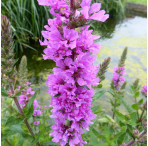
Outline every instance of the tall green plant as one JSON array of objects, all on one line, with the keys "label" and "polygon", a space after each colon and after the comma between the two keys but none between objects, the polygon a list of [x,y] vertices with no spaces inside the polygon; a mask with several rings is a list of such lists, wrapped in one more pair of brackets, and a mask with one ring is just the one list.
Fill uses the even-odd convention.
[{"label": "tall green plant", "polygon": [[[9,19],[11,23],[12,32],[14,41],[14,43],[13,47],[15,51],[17,56],[21,53],[22,53],[24,49],[28,48],[36,50],[35,49],[34,45],[37,41],[38,44],[38,40],[41,36],[41,33],[40,33],[43,28],[44,25],[47,24],[47,19],[51,18],[52,17],[49,12],[49,9],[46,7],[39,7],[36,0],[2,0],[2,14],[6,15]],[[42,22],[41,20],[42,18]]]}]

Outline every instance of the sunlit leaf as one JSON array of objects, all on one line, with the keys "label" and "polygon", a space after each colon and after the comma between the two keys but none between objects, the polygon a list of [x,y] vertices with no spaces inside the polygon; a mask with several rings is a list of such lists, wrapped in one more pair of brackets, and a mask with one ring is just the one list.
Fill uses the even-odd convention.
[{"label": "sunlit leaf", "polygon": [[102,97],[106,91],[104,90],[100,90],[102,91],[99,91],[96,93],[95,94],[93,97],[93,101],[95,101]]},{"label": "sunlit leaf", "polygon": [[17,125],[23,122],[23,119],[20,119],[13,116],[10,116],[7,120],[6,125],[9,126],[13,125]]},{"label": "sunlit leaf", "polygon": [[1,95],[4,97],[8,97],[8,93],[7,92],[4,88],[5,87],[1,86]]}]

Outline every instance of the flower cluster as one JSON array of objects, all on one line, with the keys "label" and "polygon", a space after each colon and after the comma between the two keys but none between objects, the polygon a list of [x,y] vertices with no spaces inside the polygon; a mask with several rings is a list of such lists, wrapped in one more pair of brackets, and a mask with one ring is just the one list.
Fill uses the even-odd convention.
[{"label": "flower cluster", "polygon": [[121,83],[124,83],[125,81],[124,75],[126,74],[125,67],[114,67],[113,71],[114,70],[112,81],[113,80],[114,86],[118,91],[121,86]]},{"label": "flower cluster", "polygon": [[[32,96],[34,95],[35,91],[32,91],[31,87],[29,87],[25,90],[27,91],[22,91],[20,96],[19,97],[19,103],[22,109],[23,108],[24,108],[29,101]],[[42,112],[41,113],[40,107],[36,99],[34,101],[33,107],[34,105],[34,110],[33,115],[34,117],[36,116],[40,116]],[[34,118],[34,125],[39,125],[40,123],[40,121],[36,121],[36,119]],[[28,82],[25,84],[28,85],[28,86],[32,84]],[[21,86],[20,87],[19,85],[18,90],[20,90]]]},{"label": "flower cluster", "polygon": [[104,10],[100,10],[101,4],[97,3],[91,5],[91,0],[82,0],[82,3],[78,7],[79,9],[74,8],[76,0],[70,0],[70,5],[64,0],[38,0],[39,4],[49,6],[51,7],[50,13],[57,17],[48,20],[48,25],[45,25],[45,31],[41,31],[44,38],[44,42],[40,41],[40,44],[47,47],[44,51],[43,59],[51,59],[56,62],[56,66],[53,70],[53,74],[50,74],[46,83],[49,88],[47,92],[51,95],[51,102],[50,106],[54,109],[51,110],[52,114],[50,117],[54,119],[55,123],[52,127],[53,131],[49,135],[53,137],[53,142],[60,143],[61,146],[65,146],[68,142],[70,146],[81,145],[85,144],[81,136],[84,130],[89,130],[89,125],[93,123],[91,121],[97,116],[91,112],[91,104],[92,100],[91,98],[94,94],[94,89],[91,87],[99,84],[99,80],[96,76],[99,70],[98,67],[100,66],[93,64],[96,58],[97,57],[91,53],[96,53],[100,50],[100,45],[94,44],[94,40],[98,39],[99,37],[95,35],[91,35],[93,30],[89,30],[89,23],[91,19],[96,20],[104,22],[109,16]]},{"label": "flower cluster", "polygon": [[142,88],[142,92],[147,98],[147,85],[144,85]]}]

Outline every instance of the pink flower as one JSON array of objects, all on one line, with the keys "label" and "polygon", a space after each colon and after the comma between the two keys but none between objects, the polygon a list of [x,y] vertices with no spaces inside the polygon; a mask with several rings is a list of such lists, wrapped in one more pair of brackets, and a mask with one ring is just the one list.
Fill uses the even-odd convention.
[{"label": "pink flower", "polygon": [[66,1],[67,0],[37,0],[40,6],[41,5],[50,6],[51,8],[50,13],[55,16],[64,15],[68,17],[70,14],[69,6],[68,5]]},{"label": "pink flower", "polygon": [[27,85],[31,85],[31,83],[29,82],[24,83]]},{"label": "pink flower", "polygon": [[39,125],[40,123],[40,121],[34,121],[34,125]]},{"label": "pink flower", "polygon": [[147,98],[147,85],[144,85],[142,88],[142,92]]},{"label": "pink flower", "polygon": [[83,15],[85,19],[91,19],[104,22],[105,21],[109,18],[109,15],[107,14],[105,14],[105,10],[100,10],[101,6],[101,3],[95,3],[91,5],[93,6],[90,6],[90,0],[83,0],[81,4],[82,10],[81,9],[81,14]]},{"label": "pink flower", "polygon": [[[34,95],[35,91],[32,91],[31,87],[29,87],[25,90],[27,91],[22,91],[20,96],[19,97],[19,103],[22,109],[23,108],[24,108],[29,101],[32,97]],[[33,107],[34,105],[34,109],[33,116],[40,116],[42,114],[42,110],[41,112],[40,107],[37,101],[37,99],[35,99],[34,102]],[[39,125],[40,123],[40,121],[36,121],[38,122],[34,121],[34,125]],[[28,86],[32,84],[28,82],[27,83]]]},{"label": "pink flower", "polygon": [[33,115],[34,116],[40,116],[42,114],[41,110],[34,110]]},{"label": "pink flower", "polygon": [[114,83],[114,86],[118,91],[121,86],[121,83],[124,83],[125,81],[124,75],[126,74],[125,67],[119,67],[121,68],[117,67],[114,67],[113,71],[114,69],[113,78],[112,79]]},{"label": "pink flower", "polygon": [[[87,25],[87,22],[92,19],[104,22],[109,16],[104,10],[100,10],[102,4],[96,3],[90,6],[92,0],[82,0],[81,6],[81,10],[78,9],[70,11],[70,7],[66,0],[50,0],[46,2],[44,1],[38,0],[39,4],[47,5],[51,7],[50,13],[56,17],[56,18],[48,20],[48,25],[45,25],[45,31],[42,31],[44,42],[40,41],[41,45],[47,46],[45,50],[44,49],[43,59],[51,59],[56,62],[56,66],[53,70],[53,73],[49,75],[46,84],[49,88],[47,91],[51,96],[50,108],[51,106],[52,108],[50,117],[54,119],[55,124],[51,127],[53,131],[49,135],[53,137],[52,141],[58,143],[62,146],[65,146],[67,143],[71,146],[79,145],[82,146],[87,143],[82,139],[82,135],[84,132],[84,130],[89,130],[89,125],[94,123],[91,121],[97,116],[92,113],[91,109],[92,103],[92,98],[91,98],[94,94],[94,89],[91,87],[98,85],[99,81],[99,77],[96,77],[99,69],[99,65],[94,65],[95,60],[96,56],[91,54],[98,52],[101,46],[93,42],[100,38],[95,35],[91,35],[93,30],[89,30],[90,25]],[[40,115],[40,111],[34,110],[34,115]],[[124,78],[121,77],[119,82],[123,82]]]},{"label": "pink flower", "polygon": [[37,0],[40,6],[41,5],[50,6],[50,0]]}]

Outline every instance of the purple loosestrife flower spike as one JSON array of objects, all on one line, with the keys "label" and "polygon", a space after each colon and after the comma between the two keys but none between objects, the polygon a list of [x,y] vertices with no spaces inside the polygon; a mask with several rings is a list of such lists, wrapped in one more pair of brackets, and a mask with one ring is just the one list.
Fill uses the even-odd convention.
[{"label": "purple loosestrife flower spike", "polygon": [[114,67],[113,71],[114,69],[113,76],[111,86],[111,88],[114,88],[112,89],[116,88],[117,90],[122,89],[124,89],[126,85],[125,79],[124,76],[126,74],[125,67],[125,61],[127,57],[127,53],[128,49],[126,46],[121,56],[120,61],[118,65],[118,67]]},{"label": "purple loosestrife flower spike", "polygon": [[112,81],[113,80],[114,86],[118,91],[121,86],[121,83],[124,83],[125,81],[124,75],[126,74],[125,67],[114,67],[113,71],[114,70]]},{"label": "purple loosestrife flower spike", "polygon": [[54,130],[49,135],[53,137],[52,141],[58,143],[62,146],[68,144],[71,146],[79,145],[81,146],[87,143],[82,139],[82,135],[85,130],[89,131],[89,125],[94,123],[92,121],[96,116],[91,110],[92,103],[92,98],[91,98],[94,94],[94,89],[91,87],[98,85],[100,79],[96,76],[99,70],[99,65],[94,65],[95,58],[97,57],[91,53],[97,53],[101,46],[93,42],[100,37],[91,34],[93,30],[89,30],[90,25],[87,25],[90,20],[96,20],[104,22],[109,16],[104,10],[100,10],[102,4],[96,3],[91,6],[91,0],[87,0],[77,1],[73,0],[69,3],[65,0],[38,0],[39,5],[43,5],[50,6],[50,13],[56,17],[48,20],[48,25],[44,25],[46,30],[42,31],[44,41],[40,41],[40,45],[47,46],[44,52],[43,59],[51,59],[55,61],[57,66],[53,70],[53,74],[50,74],[46,83],[49,88],[47,91],[51,96],[51,101],[50,105],[52,108],[50,117],[54,119],[55,123],[51,128]]},{"label": "purple loosestrife flower spike", "polygon": [[[31,84],[30,82],[27,82],[24,84],[28,85],[28,88],[24,91],[22,91],[20,96],[19,97],[19,103],[22,109],[23,108],[24,108],[34,94],[35,92],[36,91],[32,91],[31,87],[29,87]],[[34,110],[33,114],[34,118],[36,116],[40,116],[42,114],[42,110],[41,112],[40,107],[36,98],[34,101],[33,107],[34,105]],[[36,121],[35,119],[34,124],[35,125],[39,125],[40,123],[40,121]],[[20,90],[20,86],[19,86],[17,90]]]}]

